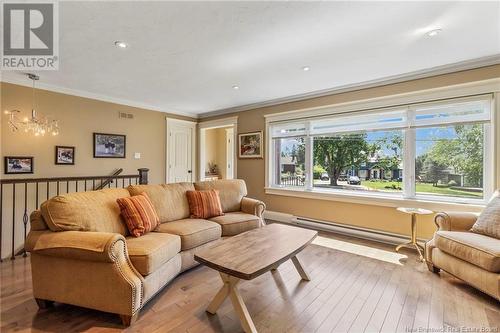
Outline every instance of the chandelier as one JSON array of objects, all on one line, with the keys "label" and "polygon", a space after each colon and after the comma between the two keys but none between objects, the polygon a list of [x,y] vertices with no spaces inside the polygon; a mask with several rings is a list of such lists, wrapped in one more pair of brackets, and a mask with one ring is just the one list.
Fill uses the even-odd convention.
[{"label": "chandelier", "polygon": [[20,130],[24,130],[24,132],[33,134],[36,136],[43,136],[46,134],[50,134],[55,136],[59,134],[59,130],[58,121],[49,118],[48,116],[38,115],[35,106],[35,82],[39,80],[39,76],[32,74],[27,74],[28,78],[32,80],[32,104],[31,117],[20,118],[21,111],[17,110],[6,110],[5,113],[9,118],[8,122],[10,129],[14,132]]}]

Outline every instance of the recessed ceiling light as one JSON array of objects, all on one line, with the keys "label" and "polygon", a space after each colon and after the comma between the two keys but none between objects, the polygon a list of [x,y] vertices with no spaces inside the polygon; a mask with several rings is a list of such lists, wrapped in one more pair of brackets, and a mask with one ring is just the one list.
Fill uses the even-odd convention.
[{"label": "recessed ceiling light", "polygon": [[127,43],[123,41],[115,41],[115,43],[114,43],[116,47],[123,48],[127,48],[129,46],[128,43]]},{"label": "recessed ceiling light", "polygon": [[234,85],[233,84],[232,89],[237,90],[240,88],[238,85]]},{"label": "recessed ceiling light", "polygon": [[430,37],[433,37],[437,35],[442,32],[442,29],[440,28],[436,28],[438,29],[433,29],[427,32],[426,35]]},{"label": "recessed ceiling light", "polygon": [[310,67],[309,66],[306,66],[302,67],[302,70],[305,71],[309,71],[310,69]]}]

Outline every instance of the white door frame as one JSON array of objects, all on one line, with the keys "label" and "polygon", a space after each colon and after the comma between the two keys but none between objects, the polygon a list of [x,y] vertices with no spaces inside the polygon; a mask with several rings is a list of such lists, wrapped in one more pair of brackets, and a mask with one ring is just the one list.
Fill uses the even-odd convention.
[{"label": "white door frame", "polygon": [[238,118],[236,115],[235,117],[231,117],[207,121],[201,121],[198,125],[199,150],[198,159],[198,169],[199,175],[198,180],[205,180],[205,164],[205,150],[202,148],[205,147],[205,142],[206,130],[210,129],[226,127],[233,126],[233,147],[234,151],[232,164],[233,166],[233,178],[236,179],[237,177],[237,132]]},{"label": "white door frame", "polygon": [[171,131],[174,126],[179,126],[190,127],[192,135],[191,144],[191,161],[192,179],[193,183],[197,178],[196,173],[196,167],[197,163],[196,156],[196,127],[197,123],[193,121],[183,120],[172,118],[166,117],[166,155],[166,167],[165,182],[168,183],[170,182],[170,156],[171,150],[169,149],[169,145],[170,135]]}]

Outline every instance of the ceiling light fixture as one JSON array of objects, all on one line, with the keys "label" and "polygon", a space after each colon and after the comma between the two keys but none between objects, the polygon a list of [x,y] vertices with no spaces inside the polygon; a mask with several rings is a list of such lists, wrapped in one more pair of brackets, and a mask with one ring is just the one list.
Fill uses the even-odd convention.
[{"label": "ceiling light fixture", "polygon": [[31,118],[25,117],[21,120],[18,115],[22,112],[18,110],[6,110],[4,114],[8,115],[9,119],[8,123],[11,130],[15,132],[22,128],[26,133],[30,132],[36,136],[44,136],[47,132],[55,136],[59,134],[59,128],[57,120],[53,120],[46,116],[41,116],[37,114],[35,107],[35,81],[39,80],[39,76],[32,74],[27,74],[28,78],[32,80],[32,103]]},{"label": "ceiling light fixture", "polygon": [[124,48],[123,49],[128,47],[129,46],[126,42],[122,41],[115,41],[114,45],[120,48]]},{"label": "ceiling light fixture", "polygon": [[309,71],[310,69],[310,67],[309,66],[306,66],[302,67],[302,70],[305,71]]},{"label": "ceiling light fixture", "polygon": [[237,90],[240,88],[238,85],[234,85],[233,84],[232,89]]},{"label": "ceiling light fixture", "polygon": [[440,28],[436,28],[438,29],[433,29],[427,32],[426,35],[430,37],[433,37],[437,35],[442,32],[442,29]]}]

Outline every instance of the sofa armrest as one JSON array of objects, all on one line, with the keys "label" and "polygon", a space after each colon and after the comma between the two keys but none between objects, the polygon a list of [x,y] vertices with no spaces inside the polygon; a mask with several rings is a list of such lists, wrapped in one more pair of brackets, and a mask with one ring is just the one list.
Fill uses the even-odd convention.
[{"label": "sofa armrest", "polygon": [[257,216],[262,219],[266,207],[265,203],[259,200],[254,199],[245,197],[244,196],[241,202],[241,211],[248,214],[252,214]]},{"label": "sofa armrest", "polygon": [[132,317],[142,308],[144,291],[144,279],[133,266],[128,255],[126,240],[121,234],[98,232],[66,231],[57,232],[47,231],[30,231],[25,245],[27,251],[31,252],[31,262],[33,289],[33,294],[35,298],[80,306]]},{"label": "sofa armrest", "polygon": [[40,210],[34,210],[30,215],[30,230],[34,231],[38,231],[49,230],[49,229],[44,221]]},{"label": "sofa armrest", "polygon": [[[51,231],[30,231],[25,244],[26,251],[44,255],[80,260],[103,262],[115,262],[120,257],[118,251],[122,251],[123,246],[126,246],[124,237],[116,233],[94,232],[72,231],[53,232]],[[116,244],[122,242],[124,244]]]},{"label": "sofa armrest", "polygon": [[476,221],[478,216],[476,213],[466,212],[441,212],[436,214],[434,220],[436,225],[440,231],[469,231],[473,225]]}]

